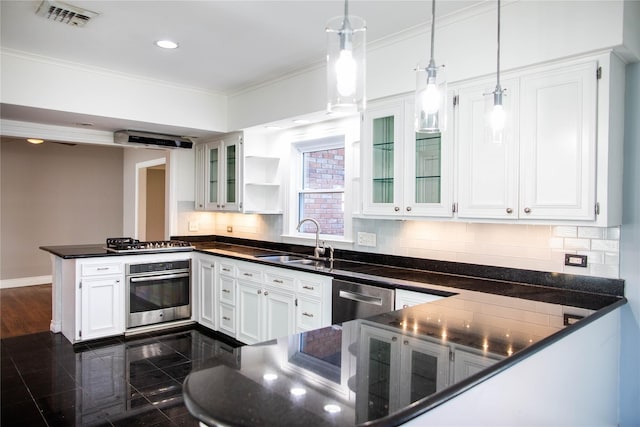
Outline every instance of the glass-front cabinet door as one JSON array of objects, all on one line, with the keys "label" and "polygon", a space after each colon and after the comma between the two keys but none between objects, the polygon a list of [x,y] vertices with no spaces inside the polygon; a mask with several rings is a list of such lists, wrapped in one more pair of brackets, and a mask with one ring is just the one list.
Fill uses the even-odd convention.
[{"label": "glass-front cabinet door", "polygon": [[363,131],[364,144],[363,149],[362,179],[364,188],[363,201],[363,212],[367,214],[396,215],[400,212],[402,200],[402,162],[403,114],[403,103],[398,101],[377,108],[373,107],[368,109],[364,116]]},{"label": "glass-front cabinet door", "polygon": [[205,145],[206,149],[205,170],[205,210],[234,211],[241,211],[241,189],[240,185],[242,136],[238,134],[230,134],[220,139],[209,142]]},{"label": "glass-front cabinet door", "polygon": [[452,216],[453,170],[452,158],[453,149],[446,132],[431,134],[414,133],[413,100],[410,96],[392,101],[388,101],[367,109],[363,121],[362,167],[361,171],[363,188],[363,214],[399,216]]}]

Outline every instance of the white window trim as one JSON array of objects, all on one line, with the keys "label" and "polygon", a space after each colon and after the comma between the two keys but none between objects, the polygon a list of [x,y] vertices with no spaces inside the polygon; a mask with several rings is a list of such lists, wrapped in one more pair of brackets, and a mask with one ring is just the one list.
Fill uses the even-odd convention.
[{"label": "white window trim", "polygon": [[[315,244],[315,233],[302,233],[295,230],[298,223],[298,197],[302,176],[302,152],[307,151],[312,151],[343,147],[345,152],[344,210],[344,236],[320,234],[320,239],[328,244],[336,244],[335,246],[341,248],[350,248],[353,242],[352,237],[353,187],[352,183],[353,179],[352,163],[353,163],[352,145],[359,140],[359,117],[354,117],[338,121],[326,122],[320,125],[311,126],[299,129],[296,133],[288,136],[291,148],[289,162],[289,170],[287,184],[288,188],[283,219],[283,228],[282,241],[286,243],[299,244]],[[331,189],[324,189],[320,192],[331,192]]]}]

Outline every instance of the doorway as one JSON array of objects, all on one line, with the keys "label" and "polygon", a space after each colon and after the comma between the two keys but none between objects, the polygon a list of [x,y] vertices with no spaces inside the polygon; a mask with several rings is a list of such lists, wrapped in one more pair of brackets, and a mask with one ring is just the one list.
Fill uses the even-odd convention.
[{"label": "doorway", "polygon": [[165,224],[166,200],[166,169],[165,158],[137,164],[137,207],[136,238],[142,241],[166,240]]}]

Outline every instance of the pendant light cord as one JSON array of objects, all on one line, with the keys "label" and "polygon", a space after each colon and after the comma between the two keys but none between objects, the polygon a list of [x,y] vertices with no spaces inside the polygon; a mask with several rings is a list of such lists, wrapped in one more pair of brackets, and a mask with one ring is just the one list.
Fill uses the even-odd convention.
[{"label": "pendant light cord", "polygon": [[430,62],[429,66],[435,66],[434,55],[434,47],[435,25],[435,0],[432,0],[432,19],[431,32],[430,49],[431,47],[430,56]]},{"label": "pendant light cord", "polygon": [[500,85],[500,26],[501,28],[500,21],[500,0],[497,0],[498,4],[497,23],[497,86],[496,90],[501,90]]}]

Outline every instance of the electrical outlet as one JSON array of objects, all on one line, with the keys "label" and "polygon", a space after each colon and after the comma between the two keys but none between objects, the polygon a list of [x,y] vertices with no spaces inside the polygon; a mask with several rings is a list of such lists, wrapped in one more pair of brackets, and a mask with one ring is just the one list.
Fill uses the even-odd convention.
[{"label": "electrical outlet", "polygon": [[583,267],[587,267],[587,255],[565,254],[565,266]]},{"label": "electrical outlet", "polygon": [[227,232],[232,233],[233,231],[233,227],[230,225],[228,225],[227,228]]},{"label": "electrical outlet", "polygon": [[357,234],[357,241],[359,246],[375,247],[376,245],[376,234],[373,233],[359,232]]},{"label": "electrical outlet", "polygon": [[191,232],[196,232],[199,230],[199,226],[198,222],[194,221],[189,221],[188,226],[188,230]]}]

